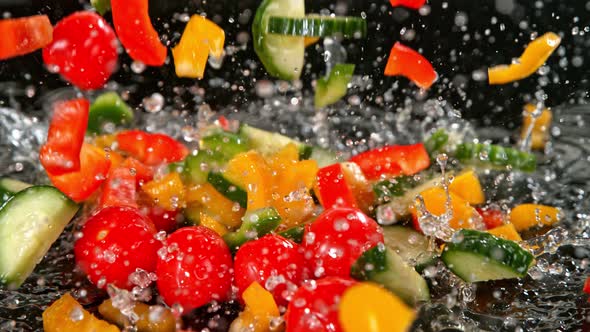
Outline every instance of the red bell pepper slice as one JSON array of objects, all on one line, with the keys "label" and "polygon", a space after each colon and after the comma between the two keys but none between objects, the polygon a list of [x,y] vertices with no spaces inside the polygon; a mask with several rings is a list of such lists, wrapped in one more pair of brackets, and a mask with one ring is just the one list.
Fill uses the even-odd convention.
[{"label": "red bell pepper slice", "polygon": [[585,282],[583,288],[583,292],[587,294],[590,294],[590,277],[588,277]]},{"label": "red bell pepper slice", "polygon": [[41,163],[47,172],[56,175],[60,175],[80,170],[80,151],[84,141],[84,137],[87,127],[89,112],[89,102],[85,99],[81,98],[57,103],[54,107],[54,113],[49,127],[46,145],[41,146],[40,155],[40,159]]},{"label": "red bell pepper slice", "polygon": [[426,2],[426,0],[390,0],[390,2],[393,7],[402,6],[413,9],[418,9],[422,7]]},{"label": "red bell pepper slice", "polygon": [[368,180],[374,180],[378,179],[383,175],[391,176],[408,175],[413,175],[429,167],[430,165],[430,158],[427,151],[422,143],[411,145],[398,145],[386,146],[376,149],[370,150],[352,157],[350,161],[356,163],[361,169]]},{"label": "red bell pepper slice", "polygon": [[327,209],[334,207],[348,207],[359,208],[353,192],[346,180],[342,168],[341,164],[333,164],[319,169],[316,176],[317,180],[315,185],[314,190],[323,207]]},{"label": "red bell pepper slice", "polygon": [[12,19],[6,19],[0,20],[0,54],[0,60],[2,60],[30,53],[36,50],[44,47],[52,41],[53,32],[53,28],[49,19],[46,15],[36,15],[34,16]]},{"label": "red bell pepper slice", "polygon": [[110,168],[111,163],[104,150],[95,146],[88,144],[83,144],[80,154],[80,170],[62,175],[54,175],[48,172],[48,176],[53,185],[73,200],[77,202],[82,202],[92,195],[106,179]]},{"label": "red bell pepper slice", "polygon": [[116,135],[119,149],[128,153],[142,162],[148,165],[158,165],[164,163],[169,163],[181,161],[188,155],[189,151],[183,144],[164,134],[153,134],[138,130],[131,130],[121,132]]},{"label": "red bell pepper slice", "polygon": [[419,87],[423,89],[427,89],[437,80],[437,75],[431,63],[423,56],[414,50],[396,41],[391,51],[385,70],[385,76],[395,76],[400,75],[409,79]]},{"label": "red bell pepper slice", "polygon": [[137,186],[141,186],[144,183],[148,182],[152,180],[154,176],[154,170],[150,167],[135,159],[130,157],[130,158],[125,159],[123,163],[122,162],[122,167],[129,169],[134,175],[136,179]]},{"label": "red bell pepper slice", "polygon": [[137,202],[136,177],[133,171],[127,167],[121,166],[111,170],[104,185],[99,204],[101,208],[112,206],[121,206],[138,207]]},{"label": "red bell pepper slice", "polygon": [[148,11],[148,0],[111,0],[111,8],[114,25],[119,39],[125,48],[130,57],[135,60],[151,66],[159,66],[163,65],[166,59],[167,49],[160,41],[158,33],[154,28],[151,22]]}]

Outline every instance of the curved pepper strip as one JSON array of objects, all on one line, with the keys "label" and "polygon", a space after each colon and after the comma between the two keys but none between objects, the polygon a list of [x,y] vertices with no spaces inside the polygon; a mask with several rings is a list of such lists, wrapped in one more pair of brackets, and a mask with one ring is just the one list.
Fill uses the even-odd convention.
[{"label": "curved pepper strip", "polygon": [[426,0],[390,0],[391,5],[394,7],[401,6],[413,9],[418,9],[422,7],[426,2]]},{"label": "curved pepper strip", "polygon": [[391,145],[367,151],[351,157],[350,161],[358,165],[369,180],[374,180],[378,179],[383,175],[393,176],[406,175],[413,175],[429,167],[430,165],[430,158],[426,149],[423,143],[411,145]]},{"label": "curved pepper strip", "polygon": [[424,56],[412,49],[396,41],[392,49],[385,69],[385,76],[395,76],[400,75],[409,79],[420,88],[427,89],[437,80],[437,74],[432,65]]},{"label": "curved pepper strip", "polygon": [[553,52],[560,45],[561,38],[553,32],[549,32],[531,42],[526,48],[519,59],[515,63],[508,65],[499,65],[488,69],[488,76],[489,84],[504,84],[516,81],[527,77],[536,72],[538,68],[542,66]]},{"label": "curved pepper strip", "polygon": [[130,130],[121,132],[116,135],[119,150],[126,152],[140,161],[150,166],[157,165],[164,163],[170,163],[182,161],[188,155],[189,151],[185,146],[168,135],[155,133],[149,133],[139,130]]},{"label": "curved pepper strip", "polygon": [[6,59],[30,53],[47,45],[53,40],[53,28],[49,19],[46,15],[36,15],[34,16],[12,19],[6,19],[0,20],[0,47],[0,60]]},{"label": "curved pepper strip", "polygon": [[530,136],[530,147],[534,150],[543,150],[550,136],[549,131],[552,119],[552,112],[547,108],[543,109],[540,115],[536,116],[536,106],[532,104],[527,104],[524,109],[523,118],[523,123],[520,136],[521,140],[525,140],[529,134]]},{"label": "curved pepper strip", "polygon": [[223,57],[225,36],[224,30],[211,21],[199,15],[193,15],[187,24],[180,41],[177,46],[172,49],[172,53],[174,58],[176,73],[178,77],[199,78],[203,77],[209,55],[215,58],[219,58]]},{"label": "curved pepper strip", "polygon": [[148,8],[148,0],[111,0],[111,8],[115,29],[120,40],[130,57],[135,60],[151,66],[160,66],[164,64],[167,53],[166,47],[161,43],[157,32],[154,28],[149,17]]}]

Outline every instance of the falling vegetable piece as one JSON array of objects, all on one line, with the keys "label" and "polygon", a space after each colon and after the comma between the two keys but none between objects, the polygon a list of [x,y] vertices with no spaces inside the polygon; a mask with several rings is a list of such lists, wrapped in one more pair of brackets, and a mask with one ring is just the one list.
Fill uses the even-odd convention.
[{"label": "falling vegetable piece", "polygon": [[92,133],[100,133],[104,131],[104,127],[108,124],[117,125],[123,125],[128,124],[133,120],[134,116],[133,112],[129,106],[122,99],[117,92],[109,92],[102,94],[91,104],[89,113],[88,124],[88,131]]},{"label": "falling vegetable piece", "polygon": [[482,216],[482,220],[488,230],[496,228],[501,226],[505,224],[506,218],[504,211],[501,210],[500,207],[494,206],[486,206],[488,207],[476,208],[477,212]]},{"label": "falling vegetable piece", "polygon": [[88,331],[117,332],[121,331],[117,327],[97,318],[86,310],[68,293],[66,293],[43,312],[43,327],[45,332],[77,331],[84,332]]},{"label": "falling vegetable piece", "polygon": [[523,118],[523,123],[520,136],[521,140],[525,140],[529,134],[530,136],[530,148],[536,150],[543,150],[549,138],[549,131],[552,119],[552,112],[547,108],[543,109],[539,114],[535,114],[538,112],[536,106],[532,104],[527,104],[524,109]]},{"label": "falling vegetable piece", "polygon": [[271,293],[265,289],[257,282],[254,282],[243,292],[242,297],[246,306],[244,310],[240,314],[237,319],[232,322],[229,331],[232,332],[239,332],[247,330],[253,332],[265,332],[276,331],[275,329],[271,329],[271,321],[280,316],[279,310]]},{"label": "falling vegetable piece", "polygon": [[218,235],[223,237],[228,231],[226,227],[208,214],[202,211],[200,211],[199,222],[200,225],[208,228],[212,230],[218,234]]},{"label": "falling vegetable piece", "polygon": [[99,206],[102,208],[110,206],[127,206],[136,208],[138,207],[137,202],[136,179],[135,172],[131,171],[128,167],[118,167],[111,169],[111,170],[104,184],[99,202]]},{"label": "falling vegetable piece", "polygon": [[344,332],[356,332],[360,331],[371,332],[403,332],[409,330],[416,316],[415,312],[400,299],[383,288],[375,284],[367,282],[363,282],[352,286],[345,291],[340,302],[338,312],[341,325]]},{"label": "falling vegetable piece", "polygon": [[174,172],[168,174],[161,178],[156,180],[153,180],[144,184],[141,189],[145,193],[152,199],[155,204],[163,208],[163,209],[171,211],[176,210],[185,206],[185,189],[179,174]]},{"label": "falling vegetable piece", "polygon": [[493,228],[488,230],[488,233],[500,238],[517,242],[523,241],[520,235],[516,230],[516,229],[513,224],[509,223],[504,225]]},{"label": "falling vegetable piece", "polygon": [[224,30],[214,23],[201,15],[193,15],[187,24],[178,45],[171,50],[174,58],[176,73],[178,77],[199,78],[203,77],[206,64],[209,56],[219,59],[223,56],[225,36]]},{"label": "falling vegetable piece", "polygon": [[461,162],[485,166],[503,168],[508,167],[525,172],[535,172],[537,160],[535,155],[527,152],[516,150],[516,149],[492,144],[472,143],[461,143],[456,146],[454,156]]},{"label": "falling vegetable piece", "polygon": [[317,180],[314,186],[314,192],[317,196],[322,206],[327,209],[337,206],[344,207],[350,207],[357,208],[358,204],[353,193],[351,188],[347,182],[343,172],[341,164],[333,164],[319,169],[317,173]]},{"label": "falling vegetable piece", "polygon": [[6,177],[0,177],[0,207],[7,201],[20,191],[32,186],[31,184],[27,183],[14,179]]},{"label": "falling vegetable piece", "polygon": [[53,175],[61,175],[80,170],[80,152],[84,140],[89,114],[89,103],[86,99],[80,98],[56,103],[53,108],[54,112],[51,120],[46,142],[40,149],[40,159],[41,163],[47,172]]},{"label": "falling vegetable piece", "polygon": [[474,171],[470,170],[457,175],[449,185],[449,190],[466,201],[470,204],[475,205],[481,204],[485,202],[485,195],[481,186],[481,184],[477,176]]},{"label": "falling vegetable piece", "polygon": [[189,151],[185,146],[168,135],[156,133],[149,133],[139,130],[129,130],[121,132],[116,135],[116,139],[120,150],[128,153],[140,161],[150,166],[181,161],[188,155]]},{"label": "falling vegetable piece", "polygon": [[4,19],[0,20],[0,34],[3,38],[0,38],[0,60],[3,60],[14,57],[27,54],[44,47],[52,41],[53,35],[53,28],[47,15],[37,15],[27,17],[12,19]]},{"label": "falling vegetable piece", "polygon": [[107,12],[111,10],[111,7],[110,0],[90,0],[91,4],[96,10],[99,14],[103,15]]},{"label": "falling vegetable piece", "polygon": [[[447,199],[450,198],[450,204],[452,211],[452,217],[449,221],[449,226],[454,229],[469,228],[477,228],[478,226],[477,220],[480,216],[474,208],[470,206],[469,202],[452,192],[449,192],[449,197],[443,188],[439,187],[434,187],[421,192],[420,196],[424,203],[424,206],[429,213],[435,216],[441,216],[447,212]],[[422,217],[422,211],[414,206],[411,209],[412,214],[418,219]]]},{"label": "falling vegetable piece", "polygon": [[385,76],[396,76],[400,75],[406,77],[419,87],[423,89],[427,89],[437,80],[437,74],[432,65],[424,56],[412,49],[396,41],[392,49],[385,69]]},{"label": "falling vegetable piece", "polygon": [[270,176],[270,170],[268,165],[262,155],[253,150],[248,152],[239,154],[229,161],[222,175],[233,184],[245,190],[247,194],[247,210],[250,211],[270,206],[272,198],[272,180]]},{"label": "falling vegetable piece", "polygon": [[[137,317],[137,321],[133,324],[137,328],[137,332],[172,332],[176,331],[176,321],[174,316],[168,308],[160,305],[151,305],[151,306],[141,302],[135,302],[133,305],[133,311]],[[120,309],[114,307],[113,304],[112,299],[106,299],[98,308],[99,313],[108,321],[114,323],[123,328],[128,324],[129,318],[122,313]]]},{"label": "falling vegetable piece", "polygon": [[[190,209],[190,206],[199,210],[199,214],[202,212],[224,225],[231,228],[239,227],[241,223],[241,218],[246,210],[237,203],[229,199],[216,189],[209,183],[205,183],[187,188],[185,197]],[[198,217],[199,215],[189,218],[194,222],[194,217]]]},{"label": "falling vegetable piece", "polygon": [[528,45],[518,60],[509,65],[500,65],[488,69],[488,74],[489,84],[504,84],[516,81],[528,77],[538,70],[547,60],[551,54],[555,51],[561,42],[561,38],[553,32],[549,32],[534,40]]},{"label": "falling vegetable piece", "polygon": [[274,16],[269,18],[268,27],[268,33],[291,36],[318,37],[323,37],[339,35],[345,38],[361,38],[366,36],[367,32],[367,27],[366,20],[359,17],[344,17],[322,16],[309,16],[302,18]]},{"label": "falling vegetable piece", "polygon": [[560,219],[560,210],[557,208],[549,206],[536,204],[519,204],[510,211],[509,220],[515,227],[517,231],[522,231],[537,226],[549,226],[557,223]]},{"label": "falling vegetable piece", "polygon": [[436,155],[443,150],[445,146],[449,141],[449,136],[445,130],[441,128],[431,134],[427,140],[424,143],[426,149],[431,158],[436,158]]},{"label": "falling vegetable piece", "polygon": [[248,241],[264,236],[274,230],[281,223],[281,218],[275,208],[270,207],[247,212],[242,219],[242,223],[239,229],[234,232],[228,233],[222,237],[230,249],[233,251],[235,250]]},{"label": "falling vegetable piece", "polygon": [[345,96],[355,68],[355,64],[336,64],[327,77],[322,78],[317,80],[315,90],[315,98],[314,100],[316,108],[321,108],[335,103],[343,97]]},{"label": "falling vegetable piece", "polygon": [[161,43],[157,32],[154,28],[149,17],[148,8],[148,0],[111,0],[112,13],[115,29],[120,40],[129,55],[132,59],[143,63],[150,66],[159,66],[163,65],[166,59],[167,51],[166,47]]},{"label": "falling vegetable piece", "polygon": [[390,0],[390,2],[393,7],[402,6],[413,9],[418,9],[422,7],[426,2],[426,0]]},{"label": "falling vegetable piece", "polygon": [[372,180],[378,179],[384,175],[390,176],[407,175],[413,175],[427,168],[430,164],[430,158],[427,151],[422,143],[411,145],[392,145],[370,150],[354,156],[349,160],[360,166],[367,179]]}]

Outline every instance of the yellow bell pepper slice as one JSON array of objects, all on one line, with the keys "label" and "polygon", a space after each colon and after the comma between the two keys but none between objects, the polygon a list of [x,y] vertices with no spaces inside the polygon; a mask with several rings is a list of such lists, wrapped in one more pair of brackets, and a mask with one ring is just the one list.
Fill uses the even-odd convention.
[{"label": "yellow bell pepper slice", "polygon": [[523,231],[535,226],[541,226],[543,225],[548,226],[552,225],[560,220],[560,210],[557,208],[549,206],[534,204],[522,204],[513,208],[510,212],[509,219],[517,231]]},{"label": "yellow bell pepper slice", "polygon": [[92,332],[96,331],[107,332],[120,332],[119,328],[95,317],[87,311],[68,293],[66,293],[43,312],[42,316],[43,320],[43,327],[45,332],[67,332],[71,331],[84,332]]},{"label": "yellow bell pepper slice", "polygon": [[522,239],[520,235],[516,230],[516,229],[513,224],[508,223],[510,224],[505,224],[501,226],[496,227],[487,231],[493,235],[504,239],[518,242],[522,241]]},{"label": "yellow bell pepper slice", "polygon": [[208,214],[201,211],[199,221],[200,219],[200,225],[201,225],[210,229],[216,232],[219,236],[223,236],[224,235],[228,232],[226,227]]},{"label": "yellow bell pepper slice", "polygon": [[229,161],[223,174],[231,182],[235,184],[247,192],[247,210],[251,211],[271,206],[272,188],[272,181],[269,167],[265,159],[257,151],[248,151],[250,152],[241,153],[237,155]]},{"label": "yellow bell pepper slice", "polygon": [[203,77],[209,55],[216,58],[223,57],[225,36],[224,30],[211,21],[199,15],[193,15],[187,24],[178,45],[172,49],[177,77],[199,78]]},{"label": "yellow bell pepper slice", "polygon": [[346,290],[342,297],[339,306],[339,318],[344,332],[400,332],[407,331],[411,326],[415,319],[416,315],[414,311],[404,303],[401,299],[379,286],[368,282],[364,282],[355,285]]},{"label": "yellow bell pepper slice", "polygon": [[[549,130],[552,119],[552,113],[550,109],[545,108],[537,118],[533,120],[533,114],[536,110],[535,105],[527,104],[524,109],[523,123],[521,131],[521,140],[524,140],[530,129],[531,141],[531,149],[540,150],[544,149],[545,145],[549,138]],[[532,131],[530,128],[531,124],[534,120]]]},{"label": "yellow bell pepper slice", "polygon": [[228,199],[222,194],[217,191],[212,185],[207,183],[187,188],[186,199],[187,203],[202,205],[202,211],[212,218],[216,221],[228,227],[233,228],[239,227],[241,223],[241,218],[246,211],[236,203]]},{"label": "yellow bell pepper slice", "polygon": [[142,191],[157,205],[168,211],[173,211],[185,207],[185,189],[179,174],[175,172],[166,175],[162,178],[145,183],[142,187]]},{"label": "yellow bell pepper slice", "polygon": [[[453,212],[452,218],[449,222],[449,226],[454,229],[469,228],[476,228],[473,222],[475,218],[479,216],[476,210],[468,202],[452,192],[449,192],[451,203],[451,208]],[[420,195],[424,201],[425,207],[427,211],[435,216],[442,216],[446,211],[446,206],[447,196],[445,190],[439,187],[432,187],[421,192]],[[421,217],[418,212],[415,205],[410,208],[413,215],[417,218]]]},{"label": "yellow bell pepper slice", "polygon": [[478,178],[474,171],[470,170],[463,173],[455,177],[453,181],[449,185],[449,191],[460,197],[466,201],[473,205],[481,204],[485,202],[485,196]]},{"label": "yellow bell pepper slice", "polygon": [[560,44],[561,38],[553,32],[549,32],[537,38],[528,45],[517,62],[509,65],[500,65],[488,69],[488,74],[489,84],[504,84],[519,80],[527,77],[534,73],[540,67],[545,63],[548,58]]},{"label": "yellow bell pepper slice", "polygon": [[371,208],[375,201],[375,194],[371,185],[364,175],[361,169],[356,163],[350,162],[345,162],[340,164],[345,181],[350,188],[361,210],[369,214]]},{"label": "yellow bell pepper slice", "polygon": [[242,297],[246,306],[239,316],[231,325],[230,332],[235,332],[247,330],[253,332],[268,332],[273,331],[271,328],[271,320],[280,316],[279,310],[271,293],[269,292],[256,282],[253,282],[244,292]]},{"label": "yellow bell pepper slice", "polygon": [[[176,332],[176,319],[170,310],[162,306],[150,306],[144,303],[136,302],[133,308],[134,313],[137,315],[138,319],[135,323],[138,332]],[[119,309],[114,307],[111,299],[106,299],[98,308],[100,314],[107,320],[116,324],[119,326],[124,327],[128,324],[128,319]]]},{"label": "yellow bell pepper slice", "polygon": [[318,42],[320,38],[318,37],[305,37],[304,40],[304,46],[307,47],[313,45]]},{"label": "yellow bell pepper slice", "polygon": [[289,228],[297,225],[309,219],[313,213],[315,206],[309,191],[312,188],[318,169],[317,161],[312,160],[299,161],[284,169],[275,170],[273,197],[272,206],[276,208],[281,217],[282,221],[281,228]]}]

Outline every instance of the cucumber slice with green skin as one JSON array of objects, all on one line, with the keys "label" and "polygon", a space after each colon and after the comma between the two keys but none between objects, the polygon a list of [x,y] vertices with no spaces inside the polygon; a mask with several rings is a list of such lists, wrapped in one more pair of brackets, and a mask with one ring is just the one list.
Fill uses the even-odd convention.
[{"label": "cucumber slice with green skin", "polygon": [[533,263],[534,259],[533,255],[521,247],[515,242],[496,237],[486,232],[463,229],[455,233],[452,240],[445,245],[441,258],[447,267],[455,274],[465,281],[470,282],[475,282],[504,279],[521,278],[525,276],[529,268]]},{"label": "cucumber slice with green skin", "polygon": [[305,7],[304,0],[264,0],[258,8],[253,22],[252,27],[254,49],[269,74],[278,78],[286,80],[295,80],[299,78],[303,69],[305,49],[304,37],[298,37],[270,34],[268,34],[268,24],[270,16],[285,15],[296,18],[305,16]]},{"label": "cucumber slice with green skin", "polygon": [[467,163],[477,163],[488,166],[501,168],[510,166],[514,169],[523,171],[524,172],[535,172],[537,163],[535,154],[520,151],[513,148],[499,146],[499,145],[475,143],[462,143],[457,145],[455,152],[455,156],[459,161]]},{"label": "cucumber slice with green skin", "polygon": [[226,197],[231,200],[238,203],[242,208],[247,208],[247,192],[224,177],[222,173],[216,172],[209,172],[207,177],[207,181],[218,191]]},{"label": "cucumber slice with green skin", "polygon": [[336,64],[331,71],[328,76],[320,79],[316,83],[314,103],[316,108],[321,108],[335,103],[345,96],[350,82],[354,73],[355,65],[351,64]]},{"label": "cucumber slice with green skin", "polygon": [[362,280],[368,280],[380,284],[397,295],[406,302],[411,305],[421,302],[425,302],[430,300],[430,292],[426,281],[423,277],[404,261],[402,257],[389,248],[384,245],[377,245],[363,254],[353,265],[351,269],[351,274],[354,278]]},{"label": "cucumber slice with green skin", "polygon": [[396,253],[401,256],[404,261],[415,268],[419,272],[428,266],[432,265],[436,260],[437,254],[431,251],[429,247],[429,241],[425,236],[410,228],[402,226],[390,226],[388,227],[383,227],[383,233],[385,245]]},{"label": "cucumber slice with green skin", "polygon": [[268,33],[284,35],[310,37],[322,37],[339,35],[345,38],[361,38],[366,36],[367,32],[367,27],[366,20],[359,17],[342,17],[320,16],[309,16],[302,18],[285,17],[277,16],[273,16],[269,18],[268,27]]},{"label": "cucumber slice with green skin", "polygon": [[293,227],[279,233],[279,235],[294,242],[298,244],[302,242],[305,229],[305,225],[299,225],[294,227]]},{"label": "cucumber slice with green skin", "polygon": [[18,288],[32,272],[39,261],[44,257],[51,245],[55,242],[66,226],[78,211],[79,206],[54,187],[48,186],[33,186],[19,192],[0,209],[0,285],[13,289]]},{"label": "cucumber slice with green skin", "polygon": [[116,92],[108,92],[99,96],[91,105],[89,111],[88,126],[87,130],[92,133],[98,134],[103,132],[104,124],[111,123],[115,125],[124,125],[129,123],[133,120],[134,116],[133,112],[130,108],[121,98]]},{"label": "cucumber slice with green skin", "polygon": [[378,182],[373,185],[373,190],[376,195],[377,200],[378,204],[382,204],[391,201],[392,198],[396,197],[400,197],[404,196],[407,191],[417,186],[420,182],[415,180],[414,176],[400,176],[392,179],[383,180]]},{"label": "cucumber slice with green skin", "polygon": [[[194,184],[201,184],[207,182],[209,173],[211,171],[216,171],[224,165],[227,160],[224,156],[209,150],[201,150],[195,155],[190,155],[185,158],[182,168],[182,174],[185,181]],[[178,165],[174,168],[177,169]]]},{"label": "cucumber slice with green skin", "polygon": [[439,129],[431,135],[425,142],[425,147],[432,159],[434,157],[439,153],[442,152],[445,146],[449,141],[449,136],[444,129]]},{"label": "cucumber slice with green skin", "polygon": [[248,212],[242,217],[242,223],[239,229],[234,232],[228,233],[223,236],[223,238],[230,249],[235,252],[240,246],[249,241],[264,236],[277,228],[281,221],[281,217],[280,216],[275,208],[270,207]]},{"label": "cucumber slice with green skin", "polygon": [[202,138],[200,144],[202,149],[211,151],[221,155],[228,160],[239,153],[249,151],[251,147],[248,141],[244,136],[224,131],[219,131]]},{"label": "cucumber slice with green skin", "polygon": [[7,201],[11,198],[17,193],[31,186],[32,185],[21,181],[9,178],[0,178],[0,207]]},{"label": "cucumber slice with green skin", "polygon": [[103,15],[107,12],[111,10],[110,0],[91,0],[91,4],[96,10],[99,14]]}]

